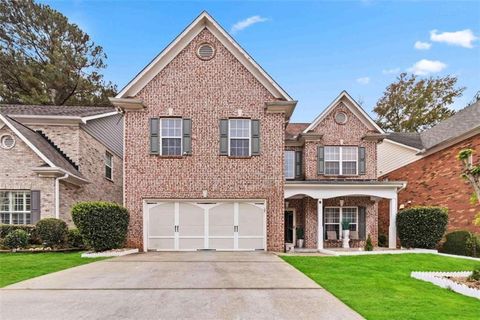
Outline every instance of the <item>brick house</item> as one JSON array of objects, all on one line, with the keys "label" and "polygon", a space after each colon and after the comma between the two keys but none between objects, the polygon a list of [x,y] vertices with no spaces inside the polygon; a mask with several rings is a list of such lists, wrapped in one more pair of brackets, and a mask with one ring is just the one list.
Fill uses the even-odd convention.
[{"label": "brick house", "polygon": [[392,245],[395,246],[395,222],[397,191],[405,185],[401,182],[382,182],[377,179],[377,146],[385,134],[346,92],[342,92],[311,124],[288,123],[297,103],[259,66],[211,16],[204,12],[198,17],[146,67],[111,101],[124,111],[124,204],[130,212],[128,244],[145,250],[194,250],[198,249],[249,250],[254,249],[282,251],[286,242],[295,242],[295,227],[305,228],[306,248],[318,249],[340,246],[340,222],[347,219],[351,224],[353,246],[361,246],[368,235],[377,242],[378,201],[384,197],[392,202]]},{"label": "brick house", "polygon": [[[461,149],[474,148],[473,162],[477,164],[480,159],[480,100],[458,112],[450,118],[421,133],[394,133],[389,135],[379,147],[379,180],[393,180],[400,179],[405,180],[409,183],[399,194],[398,204],[402,207],[424,205],[445,207],[449,209],[449,217],[448,230],[468,230],[473,232],[480,233],[480,227],[474,226],[472,222],[476,213],[480,212],[480,206],[476,204],[471,204],[469,199],[473,192],[473,187],[461,177],[462,166],[456,157]],[[380,210],[379,233],[388,234],[389,217],[388,212],[388,203],[380,202]]]},{"label": "brick house", "polygon": [[123,125],[120,114],[112,107],[50,106],[14,105],[0,105],[0,223],[13,224],[33,224],[42,218],[51,217],[59,218],[71,225],[72,221],[70,211],[73,204],[79,201],[96,200],[114,201],[122,204],[122,184],[123,150],[122,135]]}]

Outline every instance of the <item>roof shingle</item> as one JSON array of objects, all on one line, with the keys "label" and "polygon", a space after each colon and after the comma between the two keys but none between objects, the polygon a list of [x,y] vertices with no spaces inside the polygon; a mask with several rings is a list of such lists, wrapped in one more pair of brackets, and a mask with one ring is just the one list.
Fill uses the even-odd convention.
[{"label": "roof shingle", "polygon": [[62,116],[83,117],[92,116],[115,111],[115,107],[111,106],[67,106],[45,105],[12,105],[2,104],[0,107],[0,113],[10,116],[21,115],[56,116]]}]

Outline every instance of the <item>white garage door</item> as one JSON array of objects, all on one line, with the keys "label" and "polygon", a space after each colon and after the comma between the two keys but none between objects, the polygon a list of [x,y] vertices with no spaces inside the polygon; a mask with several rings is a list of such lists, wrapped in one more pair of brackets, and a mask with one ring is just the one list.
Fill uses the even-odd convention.
[{"label": "white garage door", "polygon": [[252,250],[265,249],[265,203],[250,201],[228,201],[216,202],[174,201],[168,202],[149,203],[146,208],[145,216],[147,248],[151,250],[192,250],[205,249],[228,250]]}]

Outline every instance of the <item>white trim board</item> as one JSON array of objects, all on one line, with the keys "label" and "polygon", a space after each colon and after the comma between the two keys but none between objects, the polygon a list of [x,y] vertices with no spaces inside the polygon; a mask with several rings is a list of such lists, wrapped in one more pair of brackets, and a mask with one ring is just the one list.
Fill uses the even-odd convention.
[{"label": "white trim board", "polygon": [[127,98],[135,96],[165,67],[199,34],[202,30],[206,28],[236,57],[255,77],[263,86],[277,98],[283,99],[287,101],[294,101],[255,61],[205,10],[176,38],[140,72],[119,92],[116,98]]},{"label": "white trim board", "polygon": [[337,97],[323,112],[318,115],[315,119],[302,133],[306,133],[313,129],[334,109],[343,98],[345,98],[353,105],[353,109],[349,104],[345,104],[350,111],[361,121],[368,127],[379,132],[379,133],[383,134],[385,133],[373,120],[354,99],[344,89]]}]

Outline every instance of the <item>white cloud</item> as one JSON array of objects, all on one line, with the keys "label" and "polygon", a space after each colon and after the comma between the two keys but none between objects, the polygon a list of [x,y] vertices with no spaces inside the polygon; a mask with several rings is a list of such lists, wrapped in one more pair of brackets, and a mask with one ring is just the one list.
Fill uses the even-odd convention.
[{"label": "white cloud", "polygon": [[254,15],[256,16],[252,16],[240,21],[233,25],[231,32],[234,33],[245,29],[253,25],[254,24],[268,21],[268,19],[260,16],[258,15]]},{"label": "white cloud", "polygon": [[427,75],[431,73],[436,73],[441,71],[447,67],[447,65],[446,64],[442,62],[437,60],[433,61],[433,60],[422,59],[414,64],[411,68],[408,69],[408,71],[413,73],[417,75]]},{"label": "white cloud", "polygon": [[431,43],[419,41],[416,41],[414,45],[414,48],[418,50],[429,50],[431,47]]},{"label": "white cloud", "polygon": [[469,28],[461,31],[452,32],[448,32],[438,33],[438,30],[432,30],[430,33],[430,40],[437,42],[443,42],[452,45],[460,46],[466,48],[472,48],[473,44],[472,43],[478,39]]},{"label": "white cloud", "polygon": [[390,69],[386,69],[382,70],[382,73],[385,74],[396,74],[400,73],[400,68],[394,68]]},{"label": "white cloud", "polygon": [[357,79],[356,78],[357,83],[364,85],[366,85],[370,82],[370,78],[368,77],[361,77]]}]

